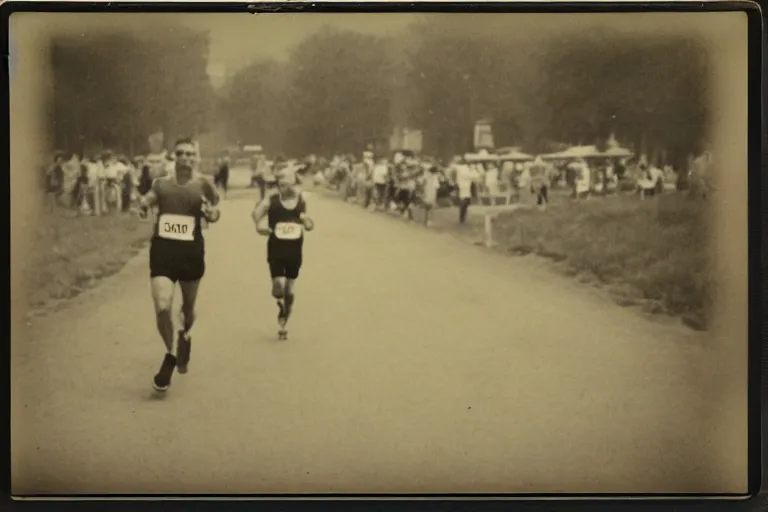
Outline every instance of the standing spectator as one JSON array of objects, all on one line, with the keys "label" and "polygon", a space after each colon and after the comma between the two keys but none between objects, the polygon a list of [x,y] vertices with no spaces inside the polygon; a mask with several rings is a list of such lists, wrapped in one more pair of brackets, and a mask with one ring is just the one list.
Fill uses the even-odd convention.
[{"label": "standing spectator", "polygon": [[63,167],[64,163],[64,156],[58,153],[54,158],[53,164],[47,173],[46,182],[46,197],[47,195],[46,208],[49,211],[54,211],[60,205],[64,187],[64,171]]},{"label": "standing spectator", "polygon": [[577,199],[584,197],[588,200],[592,187],[592,173],[590,167],[584,159],[580,158],[576,160],[576,178],[575,191]]},{"label": "standing spectator", "polygon": [[84,191],[81,195],[82,200],[79,204],[79,208],[89,214],[95,212],[96,208],[97,194],[96,189],[102,176],[102,168],[99,159],[96,155],[92,155],[85,163],[84,176],[83,175]]},{"label": "standing spectator", "polygon": [[654,184],[654,194],[660,195],[664,190],[664,183],[665,173],[655,165],[651,165],[650,172],[651,179]]},{"label": "standing spectator", "polygon": [[386,209],[387,199],[387,188],[389,177],[389,169],[386,158],[380,158],[377,163],[373,168],[372,175],[374,200],[377,209],[383,208]]},{"label": "standing spectator", "polygon": [[122,196],[122,189],[120,186],[120,181],[123,174],[127,172],[127,167],[110,151],[105,151],[102,156],[103,181],[104,201],[104,205],[108,207],[113,203],[117,206],[122,197],[116,197],[113,195],[117,187],[120,191],[118,195]]},{"label": "standing spectator", "polygon": [[139,180],[138,188],[137,192],[142,196],[146,195],[151,189],[153,180],[152,178],[151,167],[149,163],[145,163],[141,169]]},{"label": "standing spectator", "polygon": [[459,220],[460,224],[465,224],[469,207],[471,203],[473,186],[479,179],[478,173],[466,163],[466,159],[460,157],[455,168],[459,199]]},{"label": "standing spectator", "polygon": [[432,225],[432,212],[437,203],[438,190],[440,186],[440,177],[437,166],[433,164],[428,167],[427,172],[424,177],[423,192],[423,205],[425,212],[425,225],[429,227]]},{"label": "standing spectator", "polygon": [[486,193],[491,197],[495,197],[499,195],[500,191],[499,182],[499,171],[495,162],[487,162],[485,166],[484,184]]},{"label": "standing spectator", "polygon": [[545,209],[548,202],[548,191],[551,185],[551,180],[552,172],[550,166],[545,163],[542,159],[538,158],[530,167],[531,182],[531,190],[536,196],[536,203],[541,210]]},{"label": "standing spectator", "polygon": [[122,198],[121,203],[122,211],[126,212],[130,211],[132,192],[133,194],[133,174],[128,164],[127,159],[123,158],[120,163],[122,167],[121,186]]},{"label": "standing spectator", "polygon": [[251,169],[251,177],[250,188],[258,188],[260,192],[260,196],[262,199],[266,196],[265,187],[265,183],[262,174],[264,165],[263,158],[259,155],[254,155],[251,159],[250,165]]},{"label": "standing spectator", "polygon": [[479,198],[480,189],[483,179],[484,174],[483,167],[481,163],[472,163],[468,165],[473,172],[476,177],[471,184],[471,199],[477,201]]},{"label": "standing spectator", "polygon": [[361,183],[362,191],[363,207],[368,208],[371,204],[373,193],[373,185],[372,178],[373,168],[375,164],[374,155],[370,150],[363,153],[363,160],[362,164],[364,169],[364,176]]},{"label": "standing spectator", "polygon": [[71,208],[75,210],[79,209],[86,198],[89,182],[89,170],[88,165],[89,163],[87,159],[83,159],[79,164],[79,169],[71,193],[70,204]]},{"label": "standing spectator", "polygon": [[228,184],[230,168],[230,160],[229,156],[224,156],[218,169],[216,175],[216,181],[223,191],[223,196],[225,199],[227,194],[228,188]]},{"label": "standing spectator", "polygon": [[619,159],[615,159],[613,163],[613,170],[616,177],[618,181],[623,181],[626,171],[626,166],[623,161]]}]

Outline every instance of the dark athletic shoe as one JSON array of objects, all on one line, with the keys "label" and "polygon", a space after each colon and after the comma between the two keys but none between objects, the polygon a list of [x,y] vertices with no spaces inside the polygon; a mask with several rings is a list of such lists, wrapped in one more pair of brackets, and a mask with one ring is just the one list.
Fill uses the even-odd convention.
[{"label": "dark athletic shoe", "polygon": [[171,354],[166,353],[159,372],[155,376],[153,382],[153,387],[156,391],[161,392],[167,391],[171,384],[172,375],[177,363],[176,357]]},{"label": "dark athletic shoe", "polygon": [[177,347],[177,369],[180,374],[186,374],[188,370],[188,364],[190,360],[191,352],[191,338],[181,329],[178,334]]}]

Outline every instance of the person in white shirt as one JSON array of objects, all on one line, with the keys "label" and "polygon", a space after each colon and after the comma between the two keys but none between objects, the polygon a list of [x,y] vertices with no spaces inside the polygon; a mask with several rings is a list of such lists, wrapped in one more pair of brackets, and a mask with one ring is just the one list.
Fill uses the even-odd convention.
[{"label": "person in white shirt", "polygon": [[484,178],[485,189],[487,194],[492,197],[498,196],[500,192],[499,181],[499,169],[495,163],[490,163],[486,165],[486,170]]},{"label": "person in white shirt", "polygon": [[637,182],[637,186],[640,193],[641,199],[660,193],[663,188],[664,174],[661,170],[654,166],[649,167],[644,163],[639,164],[640,176]]},{"label": "person in white shirt", "polygon": [[88,180],[91,185],[95,186],[103,176],[103,167],[101,163],[98,159],[98,157],[93,157],[87,165],[88,169]]},{"label": "person in white shirt", "polygon": [[540,209],[545,209],[548,202],[548,190],[551,185],[550,176],[551,178],[551,172],[549,167],[542,159],[538,158],[529,167],[531,193],[534,194],[536,198],[536,203]]},{"label": "person in white shirt", "polygon": [[412,206],[416,189],[416,181],[421,172],[419,165],[414,157],[407,157],[400,166],[400,170],[397,201],[401,215],[411,221],[413,221],[413,213]]},{"label": "person in white shirt", "polygon": [[387,190],[389,175],[389,168],[386,158],[380,158],[373,168],[372,173],[374,200],[377,209],[386,208]]},{"label": "person in white shirt", "polygon": [[580,198],[585,195],[588,199],[592,186],[592,176],[590,168],[586,161],[582,159],[577,160],[578,171],[576,185],[576,199]]},{"label": "person in white shirt", "polygon": [[652,181],[654,185],[655,193],[661,193],[663,190],[664,179],[665,175],[663,171],[654,165],[650,167],[649,173]]},{"label": "person in white shirt", "polygon": [[440,186],[440,177],[437,166],[433,164],[429,164],[427,167],[427,171],[423,179],[423,199],[422,201],[425,212],[425,225],[430,226],[432,222],[432,211],[437,203],[438,190]]},{"label": "person in white shirt", "polygon": [[360,194],[363,207],[368,209],[373,199],[373,187],[372,176],[373,168],[375,164],[374,155],[371,151],[366,151],[363,153],[362,170],[362,175],[358,175],[358,185],[360,188]]},{"label": "person in white shirt", "polygon": [[472,185],[479,181],[479,176],[476,170],[467,165],[465,158],[460,158],[455,166],[456,184],[458,188],[459,203],[459,221],[462,225],[465,223],[469,207],[471,203],[472,195]]},{"label": "person in white shirt", "polygon": [[118,209],[122,209],[122,186],[120,182],[121,178],[127,171],[127,167],[117,159],[111,151],[106,151],[102,156],[101,176],[102,190],[104,194],[105,203],[103,203],[105,207],[110,204],[114,204]]},{"label": "person in white shirt", "polygon": [[103,171],[103,179],[107,180],[107,183],[113,182],[117,181],[119,177],[118,172],[118,162],[111,153],[108,152],[103,155],[102,159]]}]

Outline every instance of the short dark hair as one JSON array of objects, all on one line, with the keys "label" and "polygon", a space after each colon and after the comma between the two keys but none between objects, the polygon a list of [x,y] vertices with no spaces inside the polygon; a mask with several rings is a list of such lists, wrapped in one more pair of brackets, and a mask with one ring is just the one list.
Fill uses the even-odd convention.
[{"label": "short dark hair", "polygon": [[182,144],[187,144],[194,145],[194,141],[192,137],[185,137],[179,139],[175,142],[174,147],[175,147]]}]

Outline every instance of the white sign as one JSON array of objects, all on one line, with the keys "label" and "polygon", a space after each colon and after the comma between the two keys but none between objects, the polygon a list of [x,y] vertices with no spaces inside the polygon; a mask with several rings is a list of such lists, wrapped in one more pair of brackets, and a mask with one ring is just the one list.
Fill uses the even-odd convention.
[{"label": "white sign", "polygon": [[474,133],[474,146],[476,149],[483,148],[491,148],[495,147],[494,144],[492,129],[492,125],[488,122],[484,121],[480,121],[475,124]]}]

